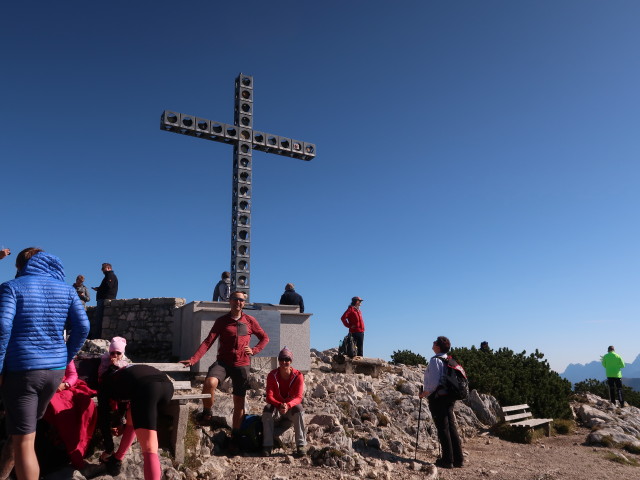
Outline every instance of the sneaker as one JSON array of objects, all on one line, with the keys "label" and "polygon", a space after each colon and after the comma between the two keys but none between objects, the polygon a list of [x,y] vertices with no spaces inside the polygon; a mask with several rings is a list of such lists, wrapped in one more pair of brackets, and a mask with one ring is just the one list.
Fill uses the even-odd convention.
[{"label": "sneaker", "polygon": [[265,457],[270,457],[272,454],[272,447],[263,447],[262,452],[262,456]]},{"label": "sneaker", "polygon": [[117,476],[121,473],[122,465],[122,461],[118,460],[113,456],[112,456],[107,460],[106,465],[106,469],[108,474],[114,477]]},{"label": "sneaker", "polygon": [[300,457],[305,456],[306,454],[306,448],[303,446],[297,446],[296,449],[295,456]]}]

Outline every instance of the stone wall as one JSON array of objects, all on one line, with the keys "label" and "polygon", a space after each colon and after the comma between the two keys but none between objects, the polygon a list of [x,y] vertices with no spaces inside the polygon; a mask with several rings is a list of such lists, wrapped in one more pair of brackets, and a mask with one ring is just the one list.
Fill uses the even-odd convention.
[{"label": "stone wall", "polygon": [[[180,360],[172,357],[172,350],[174,317],[178,311],[187,302],[182,298],[153,298],[151,299],[126,299],[106,300],[104,313],[102,339],[110,339],[115,336],[120,336],[127,339],[126,355],[134,361],[157,362],[167,362]],[[88,307],[89,318],[93,317],[95,307]]]}]

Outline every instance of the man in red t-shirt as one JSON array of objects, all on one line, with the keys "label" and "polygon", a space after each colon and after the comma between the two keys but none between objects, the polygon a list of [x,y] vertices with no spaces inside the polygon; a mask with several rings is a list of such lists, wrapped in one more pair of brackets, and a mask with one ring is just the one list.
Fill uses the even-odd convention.
[{"label": "man in red t-shirt", "polygon": [[267,375],[266,394],[266,400],[267,404],[262,414],[263,432],[263,456],[271,456],[274,440],[287,430],[293,426],[296,444],[296,455],[301,456],[305,454],[306,438],[302,405],[304,390],[304,377],[302,373],[291,366],[294,354],[285,346],[278,355],[279,368],[273,370]]},{"label": "man in red t-shirt", "polygon": [[[203,394],[210,394],[210,399],[203,399],[203,410],[199,417],[199,423],[206,425],[210,424],[215,390],[226,378],[231,377],[233,386],[233,400],[234,406],[232,424],[233,433],[236,438],[245,410],[245,397],[248,386],[248,378],[250,370],[251,356],[260,352],[269,341],[269,337],[260,326],[255,318],[242,312],[246,298],[243,292],[237,291],[232,293],[229,299],[230,305],[230,312],[215,321],[208,335],[194,354],[190,359],[180,361],[186,366],[191,366],[198,362],[209,349],[215,340],[219,338],[217,360],[209,369],[203,387]],[[256,347],[250,348],[250,339],[252,334],[260,340]]]}]

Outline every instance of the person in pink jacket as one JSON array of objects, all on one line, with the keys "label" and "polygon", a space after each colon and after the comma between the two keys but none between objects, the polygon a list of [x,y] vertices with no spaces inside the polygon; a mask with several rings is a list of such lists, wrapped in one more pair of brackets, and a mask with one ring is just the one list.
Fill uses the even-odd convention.
[{"label": "person in pink jacket", "polygon": [[363,345],[365,328],[362,314],[360,309],[363,299],[357,296],[353,297],[350,305],[340,319],[346,328],[347,327],[356,345],[356,356],[363,357]]},{"label": "person in pink jacket", "polygon": [[291,366],[293,359],[293,353],[285,346],[278,355],[279,366],[267,375],[266,388],[266,405],[263,411],[262,419],[263,429],[263,456],[271,456],[274,440],[287,430],[293,426],[296,444],[296,455],[301,456],[305,454],[306,438],[302,404],[304,389],[304,377],[302,373]]}]

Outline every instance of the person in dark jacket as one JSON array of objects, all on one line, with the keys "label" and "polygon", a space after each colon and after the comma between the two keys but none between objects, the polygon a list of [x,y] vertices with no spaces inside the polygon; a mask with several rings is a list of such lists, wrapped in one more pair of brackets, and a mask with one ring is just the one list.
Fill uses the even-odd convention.
[{"label": "person in dark jacket", "polygon": [[300,313],[304,313],[304,303],[303,299],[301,295],[295,292],[294,286],[292,283],[288,283],[285,287],[285,291],[281,296],[279,304],[282,305],[297,305],[300,309]]},{"label": "person in dark jacket", "polygon": [[[2,374],[1,390],[6,412],[7,432],[11,435],[15,453],[15,469],[19,480],[39,478],[40,471],[34,447],[37,420],[42,418],[49,403],[61,382],[66,368],[83,344],[89,330],[89,322],[82,304],[75,290],[64,282],[64,269],[58,258],[35,247],[29,247],[19,253],[16,259],[17,274],[15,279],[0,285],[0,370]],[[69,328],[68,340],[65,344],[64,331],[67,324]]]},{"label": "person in dark jacket", "polygon": [[[158,453],[157,419],[159,407],[169,404],[174,392],[173,384],[166,374],[151,366],[140,364],[118,368],[114,363],[102,377],[98,392],[99,423],[105,446],[105,450],[100,458],[107,463],[107,472],[113,476],[120,475],[122,459],[137,436],[143,455],[145,480],[160,480],[162,473]],[[129,401],[129,407],[126,412],[127,418],[118,450],[114,452],[114,445],[111,433],[110,400],[120,402]],[[111,351],[112,358],[116,358],[119,352]]]},{"label": "person in dark jacket", "polygon": [[109,299],[114,299],[117,297],[118,287],[118,279],[112,269],[112,265],[108,263],[103,263],[101,268],[104,275],[104,277],[101,283],[98,287],[93,287],[91,288],[97,292],[96,296],[97,304],[93,320],[89,337],[91,339],[100,339],[102,335],[102,329],[104,310],[104,300]]},{"label": "person in dark jacket", "polygon": [[363,299],[357,296],[352,298],[351,304],[344,313],[341,318],[343,325],[349,329],[349,332],[354,340],[356,345],[356,356],[363,356],[363,345],[365,328],[362,314],[360,309]]},{"label": "person in dark jacket", "polygon": [[224,271],[221,275],[221,279],[216,285],[213,292],[213,296],[212,301],[229,301],[231,281],[230,277],[231,275],[229,271]]}]

